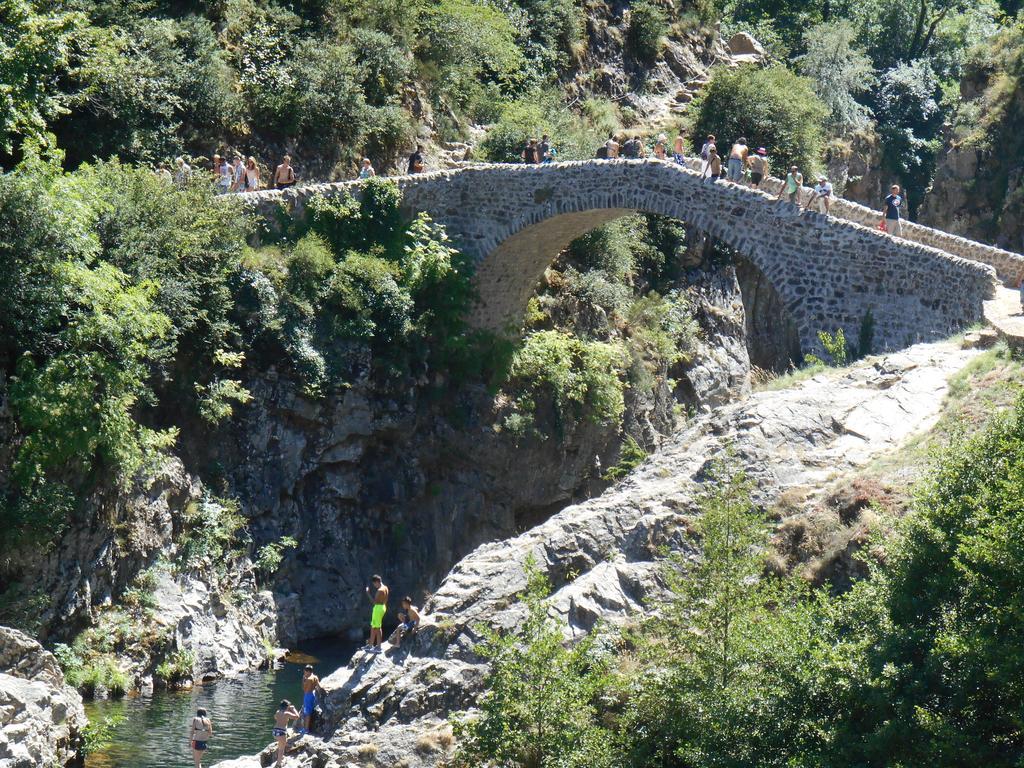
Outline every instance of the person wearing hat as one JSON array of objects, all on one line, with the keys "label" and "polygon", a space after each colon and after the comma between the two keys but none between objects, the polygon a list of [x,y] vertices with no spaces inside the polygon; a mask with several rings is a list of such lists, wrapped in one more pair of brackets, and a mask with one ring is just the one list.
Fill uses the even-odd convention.
[{"label": "person wearing hat", "polygon": [[822,200],[822,204],[826,215],[830,214],[830,206],[833,192],[833,188],[825,176],[819,174],[818,182],[813,188],[812,193],[805,206],[805,210],[809,210],[812,203],[819,199]]},{"label": "person wearing hat", "polygon": [[757,188],[763,179],[769,175],[769,164],[765,147],[759,147],[754,154],[749,157],[748,164],[750,171],[750,181],[752,186]]}]

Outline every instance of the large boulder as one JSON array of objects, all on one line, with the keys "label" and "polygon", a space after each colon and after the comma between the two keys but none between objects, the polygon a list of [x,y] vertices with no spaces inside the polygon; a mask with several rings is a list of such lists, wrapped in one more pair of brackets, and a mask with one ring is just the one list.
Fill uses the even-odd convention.
[{"label": "large boulder", "polygon": [[728,49],[733,58],[740,57],[749,57],[759,59],[765,57],[765,52],[763,47],[753,36],[746,32],[736,32],[730,39],[728,43]]},{"label": "large boulder", "polygon": [[32,768],[70,765],[79,761],[86,718],[79,694],[67,685],[55,657],[26,634],[10,628],[0,626],[0,764],[6,768]]}]

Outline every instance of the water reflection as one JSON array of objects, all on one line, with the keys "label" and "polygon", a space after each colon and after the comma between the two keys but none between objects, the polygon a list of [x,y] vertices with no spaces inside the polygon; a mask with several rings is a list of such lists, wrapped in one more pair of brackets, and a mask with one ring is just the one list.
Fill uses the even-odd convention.
[{"label": "water reflection", "polygon": [[149,695],[137,695],[114,701],[95,702],[86,705],[87,715],[93,719],[121,713],[126,719],[113,731],[113,740],[109,747],[86,758],[86,768],[169,768],[193,765],[188,735],[191,719],[197,707],[206,707],[213,721],[215,733],[203,762],[204,766],[260,751],[271,742],[272,715],[279,701],[287,697],[300,708],[302,699],[301,680],[303,664],[313,663],[319,676],[323,677],[348,661],[354,648],[352,644],[336,640],[308,642],[278,670],[254,673],[181,692],[157,691]]}]

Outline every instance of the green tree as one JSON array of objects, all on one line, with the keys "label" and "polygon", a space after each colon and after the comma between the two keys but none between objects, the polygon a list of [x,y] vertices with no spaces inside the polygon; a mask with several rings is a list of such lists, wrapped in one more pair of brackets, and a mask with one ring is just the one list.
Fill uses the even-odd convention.
[{"label": "green tree", "polygon": [[940,85],[929,63],[922,59],[909,64],[901,64],[882,74],[879,86],[874,93],[874,110],[883,144],[883,163],[894,173],[905,189],[910,213],[916,213],[934,172],[936,156],[941,145],[939,134],[944,116],[940,106]]},{"label": "green tree", "polygon": [[68,95],[56,87],[58,78],[65,74],[69,65],[72,41],[85,22],[80,14],[53,11],[49,8],[39,10],[31,0],[0,0],[0,151],[9,154],[14,150],[17,137],[42,138],[50,121],[66,109],[65,103]]},{"label": "green tree", "polygon": [[836,22],[819,24],[807,31],[804,37],[806,53],[797,60],[799,71],[810,78],[817,94],[830,110],[830,126],[841,134],[863,128],[867,125],[870,114],[866,107],[857,101],[857,97],[865,93],[875,82],[874,72],[870,58],[855,45],[856,30],[851,22],[844,20]]},{"label": "green tree", "polygon": [[695,119],[691,135],[698,138],[711,134],[715,134],[722,145],[744,136],[750,146],[766,146],[776,168],[784,168],[794,164],[803,169],[805,173],[818,167],[823,140],[822,125],[829,111],[815,93],[810,80],[796,75],[784,67],[775,66],[765,69],[749,66],[742,66],[731,70],[719,69],[694,105]]},{"label": "green tree", "polygon": [[1024,622],[1021,618],[1024,601],[1024,458],[1024,397],[1011,413],[998,416],[977,436],[953,440],[943,453],[896,537],[885,545],[885,565],[876,569],[870,580],[858,583],[843,602],[839,627],[854,667],[865,671],[864,678],[845,685],[843,728],[839,729],[834,755],[836,762],[875,766],[928,764],[948,768],[965,765],[1017,766],[1024,755],[1020,716],[1024,708]]},{"label": "green tree", "polygon": [[804,766],[822,747],[822,725],[826,720],[828,691],[821,661],[831,639],[819,596],[811,596],[795,582],[764,577],[769,532],[765,518],[750,500],[750,484],[740,471],[720,464],[710,473],[696,526],[701,552],[695,561],[673,556],[664,574],[673,595],[662,617],[649,623],[650,642],[641,642],[637,655],[643,666],[629,687],[631,696],[622,724],[629,765],[642,766]]},{"label": "green tree", "polygon": [[477,715],[455,723],[458,746],[453,763],[461,768],[497,765],[509,768],[600,768],[611,765],[611,735],[600,725],[596,700],[605,679],[606,659],[593,632],[572,647],[567,647],[560,626],[549,616],[547,600],[551,586],[531,557],[526,563],[527,587],[522,596],[522,618],[516,632],[503,635],[485,628],[483,640],[475,649],[491,663]]}]

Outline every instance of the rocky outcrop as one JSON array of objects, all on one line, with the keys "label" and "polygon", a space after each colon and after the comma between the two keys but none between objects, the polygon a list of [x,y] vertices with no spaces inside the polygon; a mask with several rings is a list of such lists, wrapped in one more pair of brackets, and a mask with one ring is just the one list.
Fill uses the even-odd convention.
[{"label": "rocky outcrop", "polygon": [[[472,708],[487,668],[474,651],[483,624],[503,631],[514,630],[523,617],[517,594],[525,587],[524,562],[531,556],[552,581],[551,615],[560,621],[568,640],[592,630],[598,621],[612,627],[630,622],[663,591],[659,562],[667,549],[692,559],[700,556],[690,528],[711,461],[729,454],[756,484],[755,501],[768,508],[784,491],[805,490],[809,504],[836,473],[861,467],[935,424],[950,376],[979,353],[950,343],[915,346],[902,353],[868,361],[846,372],[828,371],[791,389],[763,392],[694,420],[626,480],[598,498],[567,508],[517,537],[480,546],[456,565],[426,605],[424,623],[415,639],[381,655],[357,654],[348,665],[324,679],[329,738],[300,740],[287,768],[343,767],[372,752],[379,764],[436,765],[445,754],[444,740],[431,740],[451,712]],[[416,749],[420,742],[440,747]]]},{"label": "rocky outcrop", "polygon": [[979,45],[989,47],[982,55],[969,57],[960,86],[960,104],[951,122],[946,125],[942,148],[937,157],[933,181],[923,200],[919,216],[924,223],[1016,251],[1024,251],[1024,137],[1019,122],[1024,115],[1024,94],[1016,83],[1024,55],[1024,49],[1012,31],[1004,30]]},{"label": "rocky outcrop", "polygon": [[[579,421],[554,438],[520,437],[496,430],[502,404],[481,387],[446,395],[438,403],[429,389],[410,388],[389,397],[365,381],[319,400],[307,398],[291,380],[271,374],[250,383],[254,399],[230,437],[216,446],[216,458],[225,467],[258,544],[289,535],[299,540],[298,548],[288,553],[275,581],[278,638],[284,644],[349,630],[361,635],[365,623],[363,591],[372,572],[387,572],[395,591],[419,596],[436,587],[454,563],[483,542],[505,539],[544,520],[564,506],[600,493],[608,484],[601,476],[615,460],[622,439],[619,426]],[[732,268],[692,269],[680,283],[691,299],[702,333],[691,362],[667,372],[653,392],[628,392],[625,430],[654,446],[673,430],[677,419],[672,407],[679,401],[695,409],[713,407],[747,391],[749,366],[743,333],[743,306]]]},{"label": "rocky outcrop", "polygon": [[25,634],[6,627],[0,627],[0,764],[6,768],[51,768],[75,764],[80,758],[83,730],[86,720],[80,696],[65,683],[63,675],[54,656]]},{"label": "rocky outcrop", "polygon": [[881,210],[881,204],[892,182],[881,169],[882,161],[882,150],[880,138],[873,129],[869,128],[851,136],[834,140],[825,147],[825,160],[828,179],[834,185],[835,193],[849,200],[864,205],[873,210]]},{"label": "rocky outcrop", "polygon": [[275,644],[276,610],[271,593],[258,591],[250,561],[244,552],[231,553],[230,568],[208,556],[195,558],[185,555],[193,539],[211,524],[207,521],[188,521],[197,508],[221,512],[219,503],[209,498],[198,478],[186,471],[180,459],[168,458],[156,471],[127,488],[96,492],[81,515],[76,516],[55,547],[19,564],[23,584],[37,584],[37,591],[53,597],[39,618],[41,637],[51,642],[71,642],[79,631],[92,627],[92,632],[103,634],[107,616],[130,588],[143,595],[149,609],[128,611],[137,636],[127,637],[123,646],[114,649],[135,684],[143,683],[164,656],[176,650],[187,652],[196,660],[189,676],[196,680],[217,678],[257,667],[266,662],[267,646]]}]

